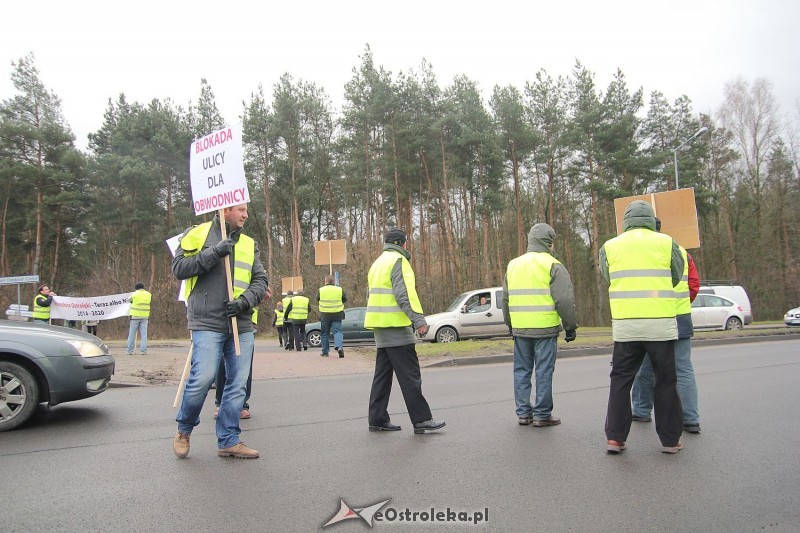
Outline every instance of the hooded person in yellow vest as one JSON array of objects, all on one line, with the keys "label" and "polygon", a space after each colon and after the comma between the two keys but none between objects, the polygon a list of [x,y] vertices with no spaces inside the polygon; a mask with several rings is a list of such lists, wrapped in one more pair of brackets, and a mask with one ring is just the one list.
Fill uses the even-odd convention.
[{"label": "hooded person in yellow vest", "polygon": [[[189,452],[189,440],[194,427],[200,423],[200,414],[208,392],[220,366],[220,361],[224,361],[226,377],[216,428],[218,455],[222,457],[258,458],[258,451],[248,447],[241,441],[240,415],[242,411],[253,357],[254,339],[252,313],[265,296],[269,297],[268,278],[260,261],[258,247],[252,238],[241,232],[248,217],[246,203],[224,209],[224,221],[215,216],[213,220],[187,229],[182,236],[172,264],[172,270],[177,279],[186,281],[187,303],[187,323],[192,336],[192,364],[177,417],[178,431],[173,441],[173,450],[178,457],[185,458]],[[231,317],[236,317],[241,355],[236,355]],[[234,299],[229,300],[225,262],[231,267]],[[225,223],[227,237],[222,239],[221,222]]]},{"label": "hooded person in yellow vest", "polygon": [[[561,424],[561,419],[552,416],[553,407],[552,380],[557,354],[557,339],[562,327],[566,332],[565,341],[570,342],[575,339],[578,326],[573,286],[568,271],[552,254],[556,231],[548,224],[538,223],[529,230],[527,252],[509,262],[504,281],[504,289],[502,305],[505,320],[514,338],[514,395],[519,425],[532,425],[536,427],[545,427]],[[535,368],[535,404],[531,405],[531,378]]]},{"label": "hooded person in yellow vest", "polygon": [[340,358],[344,358],[342,322],[345,316],[344,310],[347,297],[342,288],[334,284],[335,280],[334,276],[329,274],[324,277],[325,285],[319,289],[317,296],[319,308],[321,331],[321,356],[328,357],[330,349],[330,336],[332,330],[334,341],[334,348],[338,353]]},{"label": "hooded person in yellow vest", "polygon": [[655,213],[649,203],[639,200],[628,204],[623,217],[623,233],[605,243],[599,253],[599,264],[602,276],[609,282],[609,297],[612,319],[612,334],[614,342],[606,423],[607,451],[615,455],[624,450],[632,421],[631,402],[631,386],[644,358],[648,353],[655,375],[654,401],[656,428],[664,453],[676,454],[683,446],[680,440],[683,429],[682,407],[677,390],[674,345],[678,335],[677,315],[674,287],[680,283],[684,269],[684,261],[679,247],[669,235],[656,232]]},{"label": "hooded person in yellow vest", "polygon": [[402,427],[391,423],[388,408],[393,376],[396,373],[415,433],[419,434],[440,429],[446,425],[445,421],[433,420],[430,408],[422,393],[422,384],[419,362],[415,348],[415,338],[412,325],[421,336],[427,334],[428,328],[416,289],[415,275],[409,261],[411,255],[408,251],[406,232],[394,227],[385,234],[383,252],[372,265],[368,274],[369,295],[365,317],[365,327],[374,331],[377,349],[375,370],[369,403],[368,422],[370,431],[399,431]]},{"label": "hooded person in yellow vest", "polygon": [[288,338],[285,334],[284,321],[284,310],[282,302],[278,302],[274,311],[272,326],[275,327],[278,333],[278,346],[284,347],[288,342]]},{"label": "hooded person in yellow vest", "polygon": [[139,282],[135,284],[135,291],[132,295],[131,300],[129,332],[126,353],[130,355],[134,352],[137,331],[139,335],[140,345],[140,354],[145,355],[147,351],[147,334],[150,312],[150,308],[152,296],[145,288],[143,283]]},{"label": "hooded person in yellow vest", "polygon": [[293,290],[289,290],[281,301],[283,317],[283,324],[285,336],[284,340],[285,344],[284,346],[285,350],[294,350],[294,338],[293,329],[290,318],[288,316],[287,309],[294,294]]}]

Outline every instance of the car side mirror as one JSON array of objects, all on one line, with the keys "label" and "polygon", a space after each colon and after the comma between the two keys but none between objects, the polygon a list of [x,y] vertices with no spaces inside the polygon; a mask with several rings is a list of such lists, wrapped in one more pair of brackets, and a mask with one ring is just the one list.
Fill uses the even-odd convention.
[{"label": "car side mirror", "polygon": [[468,313],[467,307],[465,304],[460,310],[462,314],[464,314]]}]

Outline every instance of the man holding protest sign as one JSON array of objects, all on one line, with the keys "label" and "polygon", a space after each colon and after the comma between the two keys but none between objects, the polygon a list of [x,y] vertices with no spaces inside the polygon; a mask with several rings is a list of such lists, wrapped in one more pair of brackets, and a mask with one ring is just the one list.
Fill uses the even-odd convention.
[{"label": "man holding protest sign", "polygon": [[[216,428],[218,443],[218,455],[224,457],[257,458],[260,454],[240,441],[239,417],[243,406],[254,346],[252,315],[254,309],[264,297],[270,295],[266,273],[259,259],[258,247],[253,239],[241,233],[247,217],[247,204],[240,204],[223,210],[228,237],[223,240],[219,217],[185,231],[172,264],[173,273],[178,279],[186,280],[188,329],[192,332],[192,359],[190,372],[177,418],[178,432],[172,445],[177,456],[183,458],[189,454],[189,440],[192,429],[200,423],[200,413],[208,391],[216,376],[220,361],[224,361],[227,377],[224,388]],[[233,270],[234,298],[229,301],[225,262],[229,260]],[[239,357],[235,350],[230,317],[237,317],[238,334],[241,348]]]}]

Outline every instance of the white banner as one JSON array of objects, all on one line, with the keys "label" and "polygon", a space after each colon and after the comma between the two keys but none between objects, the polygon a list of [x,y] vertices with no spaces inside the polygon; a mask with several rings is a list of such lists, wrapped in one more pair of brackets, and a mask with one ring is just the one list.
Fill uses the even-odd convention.
[{"label": "white banner", "polygon": [[70,320],[107,320],[130,315],[130,310],[132,293],[110,295],[79,298],[73,297],[54,296],[50,308],[50,314],[51,318]]},{"label": "white banner", "polygon": [[190,149],[190,180],[194,210],[196,215],[250,202],[243,162],[242,124],[237,125],[214,132],[192,142]]},{"label": "white banner", "polygon": [[[174,257],[180,244],[180,239],[184,233],[181,233],[170,238],[165,241],[173,257]],[[178,297],[178,301],[186,302],[185,294],[185,290],[186,280],[181,280]]]}]

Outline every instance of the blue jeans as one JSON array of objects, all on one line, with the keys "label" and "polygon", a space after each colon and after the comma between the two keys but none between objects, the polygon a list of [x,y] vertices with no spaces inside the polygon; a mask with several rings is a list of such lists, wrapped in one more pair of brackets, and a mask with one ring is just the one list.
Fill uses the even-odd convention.
[{"label": "blue jeans", "polygon": [[232,334],[207,331],[192,331],[193,351],[190,374],[187,380],[180,409],[176,418],[179,432],[189,435],[200,422],[200,413],[211,385],[217,374],[222,359],[226,369],[226,379],[218,417],[216,423],[216,431],[219,448],[226,448],[236,445],[240,440],[239,418],[243,406],[254,347],[254,333],[250,332],[239,334],[241,356],[236,356]]},{"label": "blue jeans", "polygon": [[[515,336],[514,341],[514,391],[517,417],[532,417],[537,420],[542,420],[550,417],[553,409],[552,380],[557,352],[557,337],[537,338],[530,338]],[[535,404],[532,408],[530,401],[532,384],[531,379],[534,368],[536,388]]]},{"label": "blue jeans", "polygon": [[127,353],[132,353],[134,350],[137,331],[139,332],[140,344],[140,351],[143,355],[147,350],[147,338],[148,318],[131,318],[130,321],[129,333],[127,341]]},{"label": "blue jeans", "polygon": [[[677,379],[677,388],[683,409],[683,424],[699,424],[698,393],[691,357],[691,338],[675,340],[675,363]],[[632,415],[647,418],[651,416],[653,405],[654,375],[650,359],[646,355],[636,376],[632,390]]]},{"label": "blue jeans", "polygon": [[329,338],[331,329],[333,330],[334,344],[334,349],[339,349],[343,347],[342,321],[321,321],[321,344],[322,354],[328,354],[330,349]]}]

